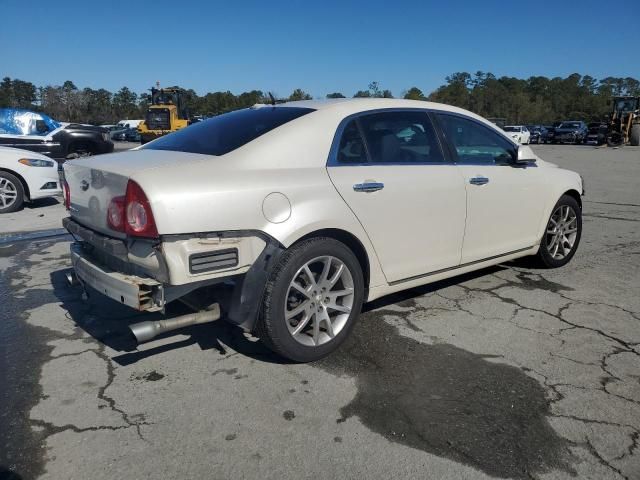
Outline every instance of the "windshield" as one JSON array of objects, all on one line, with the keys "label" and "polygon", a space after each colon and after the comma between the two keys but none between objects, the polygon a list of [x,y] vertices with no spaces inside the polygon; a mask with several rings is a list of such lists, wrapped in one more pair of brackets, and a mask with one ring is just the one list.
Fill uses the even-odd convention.
[{"label": "windshield", "polygon": [[520,127],[512,126],[506,126],[502,128],[505,130],[503,131],[510,132],[520,132]]},{"label": "windshield", "polygon": [[575,122],[562,122],[558,128],[565,129],[575,129],[580,127],[580,124]]},{"label": "windshield", "polygon": [[637,108],[636,105],[636,99],[622,99],[615,102],[615,110],[617,111],[624,112],[628,112],[633,111]]},{"label": "windshield", "polygon": [[141,149],[178,151],[211,155],[223,155],[240,147],[262,135],[288,122],[314,111],[313,109],[293,107],[270,107],[244,109],[224,114],[192,125],[186,128],[158,139],[146,145]]}]

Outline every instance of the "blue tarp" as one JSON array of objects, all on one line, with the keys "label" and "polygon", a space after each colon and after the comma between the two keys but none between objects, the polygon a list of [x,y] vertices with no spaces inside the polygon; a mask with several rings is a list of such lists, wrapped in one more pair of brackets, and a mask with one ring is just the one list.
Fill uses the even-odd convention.
[{"label": "blue tarp", "polygon": [[[59,123],[44,114],[21,109],[9,108],[0,108],[0,134],[27,135],[41,135],[43,136],[61,126]],[[49,129],[45,132],[38,132],[36,125],[36,120],[42,120]]]}]

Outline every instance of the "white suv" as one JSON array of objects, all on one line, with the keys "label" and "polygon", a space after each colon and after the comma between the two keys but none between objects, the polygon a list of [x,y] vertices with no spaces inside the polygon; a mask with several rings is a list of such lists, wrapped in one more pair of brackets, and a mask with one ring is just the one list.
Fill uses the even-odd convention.
[{"label": "white suv", "polygon": [[152,338],[156,333],[219,318],[221,309],[224,319],[258,335],[275,351],[295,361],[317,360],[338,347],[353,327],[363,303],[388,294],[531,254],[547,267],[562,266],[573,257],[581,237],[581,176],[540,160],[529,147],[520,147],[492,123],[468,111],[440,104],[395,99],[342,99],[261,105],[215,117],[150,143],[137,150],[67,162],[64,166],[69,217],[63,223],[80,241],[72,245],[72,262],[81,284],[138,310],[163,311],[167,303],[180,298],[199,313],[158,322],[146,322],[130,326],[140,341]]}]

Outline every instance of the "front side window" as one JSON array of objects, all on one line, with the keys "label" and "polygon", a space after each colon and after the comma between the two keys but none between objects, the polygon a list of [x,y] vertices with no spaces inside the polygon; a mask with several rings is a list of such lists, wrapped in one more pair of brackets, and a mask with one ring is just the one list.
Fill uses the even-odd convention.
[{"label": "front side window", "polygon": [[160,138],[142,147],[142,149],[176,151],[212,155],[223,155],[244,145],[264,134],[286,123],[294,120],[313,111],[309,108],[287,107],[274,107],[266,106],[259,108],[249,108],[228,113],[197,123],[173,133]]},{"label": "front side window", "polygon": [[475,163],[504,165],[515,161],[517,154],[516,147],[501,135],[487,127],[475,121],[459,116],[439,112],[438,116],[446,137],[453,145],[456,151],[459,163]]},{"label": "front side window", "polygon": [[411,111],[397,111],[371,114],[360,117],[359,121],[365,138],[372,163],[421,163],[444,162],[444,158],[439,145],[434,129],[428,116],[425,112]]}]

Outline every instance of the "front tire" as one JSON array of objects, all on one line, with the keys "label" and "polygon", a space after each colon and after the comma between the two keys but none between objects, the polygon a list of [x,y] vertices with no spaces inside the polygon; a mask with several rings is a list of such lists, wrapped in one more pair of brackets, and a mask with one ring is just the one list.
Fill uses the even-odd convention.
[{"label": "front tire", "polygon": [[25,199],[24,188],[20,180],[16,176],[4,171],[0,171],[0,214],[14,212],[21,209]]},{"label": "front tire", "polygon": [[303,241],[285,252],[271,274],[266,286],[256,330],[257,335],[273,351],[295,362],[309,362],[321,359],[337,349],[351,332],[360,313],[364,295],[364,282],[362,270],[358,260],[351,250],[344,244],[331,238],[318,237]]},{"label": "front tire", "polygon": [[536,257],[539,264],[546,268],[557,268],[566,265],[573,257],[578,247],[581,238],[582,226],[582,214],[580,206],[574,197],[567,195],[563,195],[556,204],[549,219]]}]

